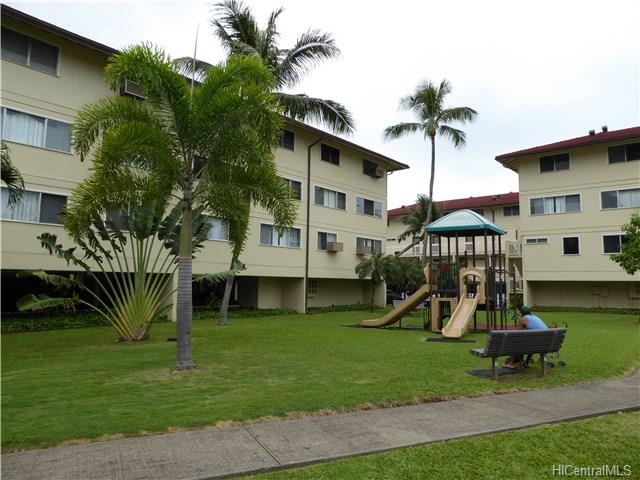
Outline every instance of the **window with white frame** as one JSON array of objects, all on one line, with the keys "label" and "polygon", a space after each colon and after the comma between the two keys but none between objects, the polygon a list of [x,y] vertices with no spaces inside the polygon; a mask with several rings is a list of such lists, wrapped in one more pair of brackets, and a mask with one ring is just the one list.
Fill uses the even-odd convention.
[{"label": "window with white frame", "polygon": [[229,229],[228,224],[221,219],[216,217],[207,217],[210,227],[207,233],[207,240],[216,240],[229,241]]},{"label": "window with white frame", "polygon": [[285,182],[293,192],[294,198],[298,200],[301,200],[302,196],[302,182],[295,180],[286,178],[282,178]]},{"label": "window with white frame", "polygon": [[364,215],[373,216],[380,218],[382,217],[382,203],[377,201],[371,200],[361,197],[356,197],[356,213]]},{"label": "window with white frame", "polygon": [[526,238],[525,243],[529,245],[546,244],[548,243],[548,238],[546,237],[540,237],[536,238]]},{"label": "window with white frame", "polygon": [[25,191],[20,201],[13,205],[8,205],[8,190],[2,186],[1,191],[2,200],[1,219],[35,223],[58,224],[63,224],[62,220],[60,216],[66,204],[67,196],[31,191]]},{"label": "window with white frame", "polygon": [[380,240],[373,239],[361,237],[356,237],[356,243],[357,247],[361,247],[370,248],[372,254],[382,253],[382,241]]},{"label": "window with white frame", "polygon": [[310,297],[314,297],[317,293],[317,280],[315,279],[307,279],[307,295]]},{"label": "window with white frame", "polygon": [[4,107],[2,109],[2,139],[8,141],[65,152],[70,152],[70,124],[63,122],[39,116],[25,113]]},{"label": "window with white frame", "polygon": [[601,192],[601,201],[602,209],[630,208],[635,207],[640,207],[640,188],[634,188],[630,189],[605,191]]},{"label": "window with white frame", "polygon": [[603,235],[603,254],[616,254],[621,252],[622,245],[626,242],[626,236],[622,234],[610,234],[606,235]]},{"label": "window with white frame", "polygon": [[530,215],[556,214],[563,213],[579,212],[581,209],[581,200],[579,194],[573,194],[571,195],[565,195],[530,199]]},{"label": "window with white frame", "polygon": [[472,253],[473,253],[474,245],[473,237],[469,236],[466,236],[465,239],[465,253],[469,254]]},{"label": "window with white frame", "polygon": [[634,143],[630,144],[614,146],[608,148],[608,160],[609,164],[618,163],[622,163],[636,160],[640,160],[640,143]]},{"label": "window with white frame", "polygon": [[277,246],[295,248],[300,248],[300,244],[301,232],[299,228],[288,228],[279,233],[275,226],[268,224],[260,224],[260,244],[268,246]]},{"label": "window with white frame", "polygon": [[315,204],[327,207],[344,210],[346,209],[346,194],[344,193],[316,186],[314,198]]},{"label": "window with white frame", "polygon": [[579,237],[575,236],[570,237],[563,237],[562,241],[563,247],[563,255],[579,255],[580,253]]},{"label": "window with white frame", "polygon": [[59,48],[49,44],[6,28],[2,26],[1,33],[1,53],[2,59],[8,60],[37,70],[52,75],[57,75],[58,70]]},{"label": "window with white frame", "polygon": [[417,244],[412,247],[412,251],[411,252],[413,256],[421,256],[422,252],[422,244]]},{"label": "window with white frame", "polygon": [[539,167],[541,173],[548,172],[558,171],[563,170],[568,170],[570,167],[570,159],[568,153],[561,154],[551,155],[539,158]]},{"label": "window with white frame", "polygon": [[328,232],[317,232],[317,246],[318,250],[327,250],[328,243],[333,242],[337,242],[337,234]]}]

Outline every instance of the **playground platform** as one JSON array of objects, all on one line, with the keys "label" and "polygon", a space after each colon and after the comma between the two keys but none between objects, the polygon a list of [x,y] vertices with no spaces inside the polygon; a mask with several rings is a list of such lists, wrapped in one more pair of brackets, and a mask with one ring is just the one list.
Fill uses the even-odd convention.
[{"label": "playground platform", "polygon": [[626,377],[601,382],[408,406],[321,416],[309,416],[301,419],[247,424],[224,428],[212,428],[168,434],[127,438],[118,440],[2,454],[2,478],[8,480],[107,478],[120,480],[145,479],[212,479],[289,468],[365,454],[453,439],[457,439],[585,418],[622,411],[640,410],[640,372]]}]

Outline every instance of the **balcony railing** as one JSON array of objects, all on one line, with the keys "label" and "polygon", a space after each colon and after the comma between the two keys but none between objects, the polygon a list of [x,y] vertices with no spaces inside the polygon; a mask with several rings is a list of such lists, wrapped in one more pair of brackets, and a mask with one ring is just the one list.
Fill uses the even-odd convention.
[{"label": "balcony railing", "polygon": [[522,257],[522,245],[520,242],[508,241],[506,243],[507,256],[510,257]]}]

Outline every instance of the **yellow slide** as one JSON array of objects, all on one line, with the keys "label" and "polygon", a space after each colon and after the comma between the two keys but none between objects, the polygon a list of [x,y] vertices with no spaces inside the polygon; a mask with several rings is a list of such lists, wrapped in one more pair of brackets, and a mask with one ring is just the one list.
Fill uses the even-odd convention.
[{"label": "yellow slide", "polygon": [[361,327],[381,327],[390,325],[398,321],[412,311],[422,302],[430,296],[430,289],[429,285],[424,285],[414,293],[401,304],[381,318],[373,320],[366,320],[361,323]]},{"label": "yellow slide", "polygon": [[477,294],[473,299],[467,298],[463,298],[451,315],[448,322],[441,332],[444,338],[461,338],[470,328],[472,319],[478,305],[480,298]]}]

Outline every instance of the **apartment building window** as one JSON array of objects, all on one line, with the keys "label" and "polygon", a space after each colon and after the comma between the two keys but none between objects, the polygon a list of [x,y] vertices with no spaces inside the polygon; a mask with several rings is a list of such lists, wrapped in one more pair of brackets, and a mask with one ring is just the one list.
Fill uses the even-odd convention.
[{"label": "apartment building window", "polygon": [[321,160],[336,165],[340,165],[340,150],[325,144],[321,144]]},{"label": "apartment building window", "polygon": [[356,202],[356,213],[364,215],[374,216],[378,218],[382,218],[382,203],[377,201],[366,199],[361,197],[357,197]]},{"label": "apartment building window", "polygon": [[382,253],[382,241],[374,239],[360,237],[356,237],[356,246],[359,247],[370,248],[372,254]]},{"label": "apartment building window", "polygon": [[575,236],[570,237],[563,237],[563,255],[579,255],[580,253],[579,241],[579,237]]},{"label": "apartment building window", "polygon": [[273,225],[265,224],[260,224],[260,244],[270,246],[278,246],[294,248],[300,248],[300,239],[301,237],[299,228],[288,228],[279,234],[277,230]]},{"label": "apartment building window", "polygon": [[281,136],[280,141],[280,147],[289,150],[294,151],[295,139],[294,132],[284,129]]},{"label": "apartment building window", "polygon": [[507,206],[503,207],[503,214],[505,217],[510,216],[519,216],[519,205],[514,205],[510,206]]},{"label": "apartment building window", "polygon": [[363,169],[363,174],[376,178],[383,178],[385,174],[384,169],[378,167],[378,164],[366,159],[362,159]]},{"label": "apartment building window", "polygon": [[579,194],[573,194],[571,195],[567,195],[548,197],[530,199],[530,214],[533,215],[552,214],[578,212],[581,210],[581,200]]},{"label": "apartment building window", "polygon": [[317,280],[315,279],[307,279],[307,293],[308,297],[314,297],[317,293]]},{"label": "apartment building window", "polygon": [[622,163],[636,160],[640,160],[640,143],[634,143],[630,144],[608,147],[608,160],[609,164],[618,163]]},{"label": "apartment building window", "polygon": [[473,209],[469,209],[472,211],[480,215],[482,215],[484,214],[484,210],[483,209],[475,208]]},{"label": "apartment building window", "polygon": [[293,192],[294,196],[295,199],[300,200],[302,199],[302,182],[295,180],[286,178],[282,178],[285,182]]},{"label": "apartment building window", "polygon": [[542,157],[540,157],[539,161],[540,173],[564,170],[568,170],[570,167],[570,161],[568,152],[567,153],[559,154]]},{"label": "apartment building window", "polygon": [[51,75],[57,75],[58,69],[59,49],[57,47],[3,27],[1,30],[1,55],[3,59],[11,61]]},{"label": "apartment building window", "polygon": [[640,188],[632,188],[634,189],[614,190],[601,192],[601,197],[602,209],[631,208],[636,207],[640,207]]},{"label": "apartment building window", "polygon": [[621,252],[622,245],[626,242],[626,236],[621,234],[612,234],[608,235],[603,235],[603,254],[616,254]]},{"label": "apartment building window", "polygon": [[207,219],[210,225],[210,229],[207,233],[207,240],[214,240],[229,241],[229,229],[228,225],[222,219],[215,217],[208,217]]},{"label": "apartment building window", "polygon": [[6,107],[2,107],[2,139],[18,143],[70,153],[70,124],[51,119],[14,110]]},{"label": "apartment building window", "polygon": [[317,245],[318,250],[327,250],[327,244],[330,242],[337,242],[337,233],[322,232],[318,232],[317,237]]},{"label": "apartment building window", "polygon": [[415,256],[421,256],[422,250],[422,245],[420,244],[416,245],[415,244],[412,248],[412,255]]},{"label": "apartment building window", "polygon": [[315,204],[327,207],[344,210],[346,209],[346,193],[339,192],[316,186],[314,200],[315,198]]},{"label": "apartment building window", "polygon": [[525,241],[526,244],[530,245],[543,244],[547,244],[548,242],[548,238],[546,237],[541,237],[537,238],[527,238]]},{"label": "apartment building window", "polygon": [[473,253],[473,237],[468,236],[466,237],[465,238],[465,253],[469,254]]},{"label": "apartment building window", "polygon": [[434,256],[439,256],[440,254],[440,246],[438,243],[435,243],[431,244],[431,255]]},{"label": "apartment building window", "polygon": [[63,195],[59,195],[30,191],[25,191],[21,201],[16,204],[9,206],[8,201],[8,190],[2,186],[1,191],[2,200],[1,219],[36,223],[57,224],[62,225],[61,214],[67,201],[67,197]]}]

